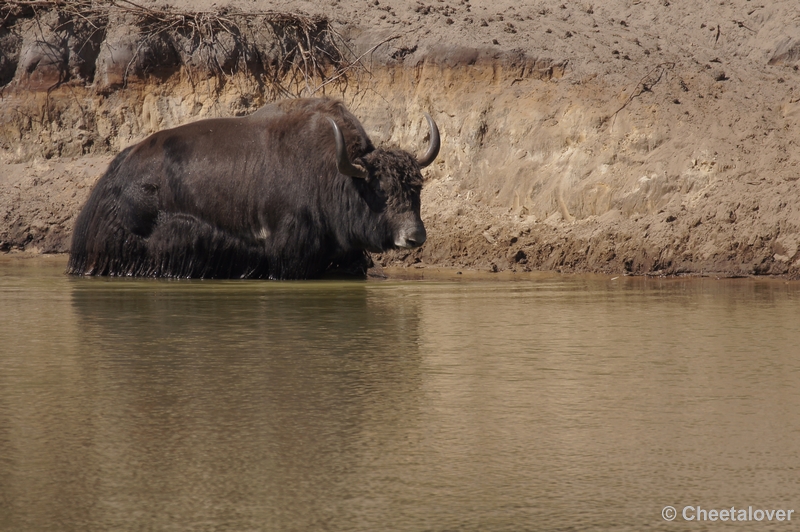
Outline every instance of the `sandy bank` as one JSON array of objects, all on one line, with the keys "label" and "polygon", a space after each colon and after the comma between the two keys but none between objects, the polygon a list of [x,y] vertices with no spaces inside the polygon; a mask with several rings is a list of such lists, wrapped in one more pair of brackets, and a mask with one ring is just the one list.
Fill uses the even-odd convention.
[{"label": "sandy bank", "polygon": [[[443,149],[423,192],[423,213],[430,239],[420,250],[376,257],[383,266],[417,265],[497,271],[545,270],[648,274],[800,275],[800,214],[798,207],[800,120],[800,15],[789,1],[759,7],[745,0],[700,6],[690,2],[539,3],[522,7],[511,2],[465,1],[407,2],[383,0],[376,2],[337,1],[324,5],[300,1],[262,2],[217,4],[209,13],[234,20],[239,32],[193,29],[191,19],[179,28],[153,31],[152,20],[130,11],[108,11],[104,18],[83,27],[65,12],[10,17],[0,30],[2,110],[0,121],[0,248],[66,252],[74,217],[113,153],[154,131],[201,117],[245,114],[274,98],[322,94],[344,99],[378,143],[393,143],[414,151],[425,144],[423,111],[431,112],[442,129]],[[53,58],[37,44],[43,41],[61,51]],[[260,12],[239,18],[235,8]],[[175,2],[172,14],[190,7]],[[161,3],[147,2],[145,9],[160,9]],[[211,9],[211,5],[192,3],[193,9]],[[269,19],[275,11],[295,15]]]}]

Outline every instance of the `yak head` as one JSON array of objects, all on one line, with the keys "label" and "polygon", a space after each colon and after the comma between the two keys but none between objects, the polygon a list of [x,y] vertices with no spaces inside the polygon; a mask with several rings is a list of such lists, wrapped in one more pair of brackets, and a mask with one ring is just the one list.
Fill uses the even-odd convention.
[{"label": "yak head", "polygon": [[339,173],[351,178],[360,198],[368,207],[364,225],[359,232],[360,245],[369,251],[380,252],[396,248],[417,248],[426,241],[426,231],[420,215],[420,196],[423,183],[423,177],[420,170],[433,162],[437,156],[440,148],[440,138],[437,125],[429,114],[425,113],[430,130],[430,144],[426,153],[419,159],[404,150],[377,148],[351,162],[343,135],[334,119],[328,118],[332,126],[336,143],[336,160]]}]

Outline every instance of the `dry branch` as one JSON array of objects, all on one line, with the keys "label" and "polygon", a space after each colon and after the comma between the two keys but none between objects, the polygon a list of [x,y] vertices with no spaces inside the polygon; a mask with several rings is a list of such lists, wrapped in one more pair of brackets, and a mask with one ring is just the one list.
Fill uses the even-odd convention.
[{"label": "dry branch", "polygon": [[[143,41],[175,31],[199,47],[212,46],[218,43],[221,35],[225,34],[233,38],[237,45],[247,49],[257,57],[257,40],[274,39],[281,54],[276,58],[270,58],[270,65],[264,65],[262,73],[250,72],[279,93],[285,94],[293,92],[286,85],[303,88],[299,91],[310,95],[336,80],[342,80],[359,65],[359,61],[347,48],[342,37],[331,27],[326,18],[302,14],[270,11],[243,11],[232,8],[225,8],[215,11],[184,11],[171,8],[147,7],[131,0],[4,0],[0,5],[0,27],[8,25],[20,18],[37,18],[46,12],[55,10],[65,15],[68,20],[83,20],[94,28],[105,27],[111,14],[126,15],[139,28]],[[217,76],[228,76],[214,58],[209,57],[207,67]],[[248,71],[251,67],[245,63],[241,68]]]},{"label": "dry branch", "polygon": [[675,68],[675,63],[671,62],[665,62],[657,65],[645,74],[639,81],[631,94],[622,106],[614,112],[611,126],[612,130],[617,114],[620,112],[637,97],[646,92],[651,92],[652,87],[660,82],[666,70]]}]

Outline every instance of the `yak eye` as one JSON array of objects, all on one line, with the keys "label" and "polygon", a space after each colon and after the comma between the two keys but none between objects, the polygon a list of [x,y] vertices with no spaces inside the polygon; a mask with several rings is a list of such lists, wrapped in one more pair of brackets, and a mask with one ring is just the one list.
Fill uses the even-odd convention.
[{"label": "yak eye", "polygon": [[154,194],[158,191],[158,187],[156,184],[150,183],[145,183],[143,184],[142,185],[142,189],[146,194],[150,194],[150,195]]},{"label": "yak eye", "polygon": [[379,178],[375,177],[368,180],[367,182],[370,188],[373,192],[382,196],[385,195],[384,184]]}]

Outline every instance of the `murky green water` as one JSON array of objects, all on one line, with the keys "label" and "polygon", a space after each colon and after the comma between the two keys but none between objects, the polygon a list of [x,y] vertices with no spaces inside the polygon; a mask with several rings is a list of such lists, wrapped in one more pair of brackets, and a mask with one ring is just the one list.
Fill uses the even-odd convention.
[{"label": "murky green water", "polygon": [[[66,278],[64,260],[4,260],[0,265],[0,531],[211,530],[344,530],[705,530],[721,523],[664,522],[662,507],[800,509],[800,285],[775,281],[657,280],[545,276],[519,282],[181,282]],[[800,517],[790,522],[726,523],[739,530],[793,530]]]}]

